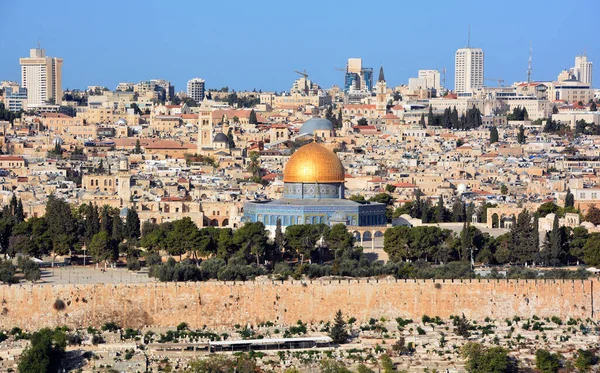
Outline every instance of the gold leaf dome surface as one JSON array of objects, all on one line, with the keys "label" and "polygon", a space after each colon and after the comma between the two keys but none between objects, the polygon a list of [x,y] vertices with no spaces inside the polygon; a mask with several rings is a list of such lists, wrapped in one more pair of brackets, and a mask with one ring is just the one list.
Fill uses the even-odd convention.
[{"label": "gold leaf dome surface", "polygon": [[344,182],[345,175],[344,168],[340,160],[334,152],[319,144],[314,142],[303,146],[296,151],[289,159],[284,170],[284,182],[297,183],[337,183]]}]

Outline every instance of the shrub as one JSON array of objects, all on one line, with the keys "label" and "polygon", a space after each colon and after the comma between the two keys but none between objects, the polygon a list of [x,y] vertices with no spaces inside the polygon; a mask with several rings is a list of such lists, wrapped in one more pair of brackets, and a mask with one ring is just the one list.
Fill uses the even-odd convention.
[{"label": "shrub", "polygon": [[540,349],[536,351],[536,367],[543,373],[557,373],[560,367],[560,356],[557,354],[552,354],[546,350]]},{"label": "shrub", "polygon": [[104,338],[100,335],[98,334],[94,334],[92,338],[92,344],[96,345],[105,343],[105,342]]},{"label": "shrub", "polygon": [[114,322],[108,322],[104,324],[101,329],[104,331],[107,331],[114,332],[122,328],[117,324]]},{"label": "shrub", "polygon": [[128,257],[127,260],[127,269],[131,271],[139,271],[141,268],[141,264],[138,258],[136,257]]},{"label": "shrub", "polygon": [[576,355],[577,357],[575,361],[575,365],[577,369],[581,372],[586,372],[589,368],[589,367],[598,363],[598,359],[591,350],[585,350],[579,349]]},{"label": "shrub", "polygon": [[160,264],[162,263],[162,259],[159,253],[157,252],[151,251],[146,254],[146,265],[147,267],[151,267],[154,265]]},{"label": "shrub", "polygon": [[66,308],[66,304],[61,300],[60,299],[56,299],[53,305],[53,308],[57,311],[61,311],[65,309]]}]

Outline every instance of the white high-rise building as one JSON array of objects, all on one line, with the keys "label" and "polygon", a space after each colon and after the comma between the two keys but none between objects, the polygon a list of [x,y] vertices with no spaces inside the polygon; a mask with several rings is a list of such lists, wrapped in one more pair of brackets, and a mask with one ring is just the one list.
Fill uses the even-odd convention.
[{"label": "white high-rise building", "polygon": [[441,88],[440,83],[440,72],[437,70],[419,70],[418,73],[418,78],[423,79],[425,79],[427,89],[434,89],[438,92],[439,92]]},{"label": "white high-rise building", "polygon": [[199,78],[195,78],[188,81],[187,86],[187,95],[192,98],[195,102],[200,103],[204,99],[205,93],[205,81]]},{"label": "white high-rise building", "polygon": [[457,50],[455,57],[455,90],[457,93],[470,92],[482,88],[484,81],[484,54],[482,49],[478,48],[469,48],[462,48]]},{"label": "white high-rise building", "polygon": [[62,69],[63,59],[54,57],[46,57],[44,49],[35,48],[30,50],[30,56],[27,58],[20,58],[22,86],[27,89],[27,97],[28,107],[34,107],[37,105],[42,105],[52,101],[59,106],[62,102]]},{"label": "white high-rise building", "polygon": [[592,62],[587,61],[587,55],[583,54],[585,55],[575,57],[575,66],[571,70],[576,79],[581,82],[592,86]]}]

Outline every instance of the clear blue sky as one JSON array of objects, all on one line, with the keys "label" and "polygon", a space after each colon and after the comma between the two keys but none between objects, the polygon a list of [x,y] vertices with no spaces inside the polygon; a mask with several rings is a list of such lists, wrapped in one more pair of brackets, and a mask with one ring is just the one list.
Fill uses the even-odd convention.
[{"label": "clear blue sky", "polygon": [[0,1],[0,80],[20,80],[18,58],[26,56],[39,40],[49,56],[63,57],[63,88],[84,88],[89,85],[104,85],[114,90],[118,82],[160,78],[170,80],[178,91],[183,90],[188,79],[201,76],[212,89],[227,86],[237,89],[288,90],[296,76],[294,70],[306,69],[313,80],[324,87],[343,83],[343,73],[333,69],[344,66],[348,57],[363,57],[363,64],[378,70],[383,63],[388,86],[406,82],[421,69],[447,69],[446,86],[453,88],[455,50],[467,45],[467,28],[471,26],[471,46],[485,49],[485,77],[502,78],[508,82],[526,79],[529,40],[533,42],[533,79],[538,80],[555,79],[561,69],[572,67],[575,55],[586,50],[589,59],[596,64],[594,84],[600,86],[599,22],[600,0],[581,0],[575,4],[564,0],[506,0],[501,2],[456,0],[428,1],[361,1],[307,0],[290,4],[286,1],[206,1],[194,0],[166,1],[104,0],[50,1],[46,0]]}]

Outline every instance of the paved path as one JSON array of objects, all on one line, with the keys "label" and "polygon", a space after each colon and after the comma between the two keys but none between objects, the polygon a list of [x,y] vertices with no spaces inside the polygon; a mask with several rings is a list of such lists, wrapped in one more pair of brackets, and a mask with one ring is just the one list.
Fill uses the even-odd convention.
[{"label": "paved path", "polygon": [[105,272],[102,271],[103,267],[97,269],[93,266],[81,267],[83,266],[66,266],[64,267],[42,268],[42,273],[41,280],[37,283],[58,284],[90,284],[113,283],[143,283],[152,282],[155,280],[149,277],[147,272],[135,272],[129,271],[125,268],[107,268]]}]

